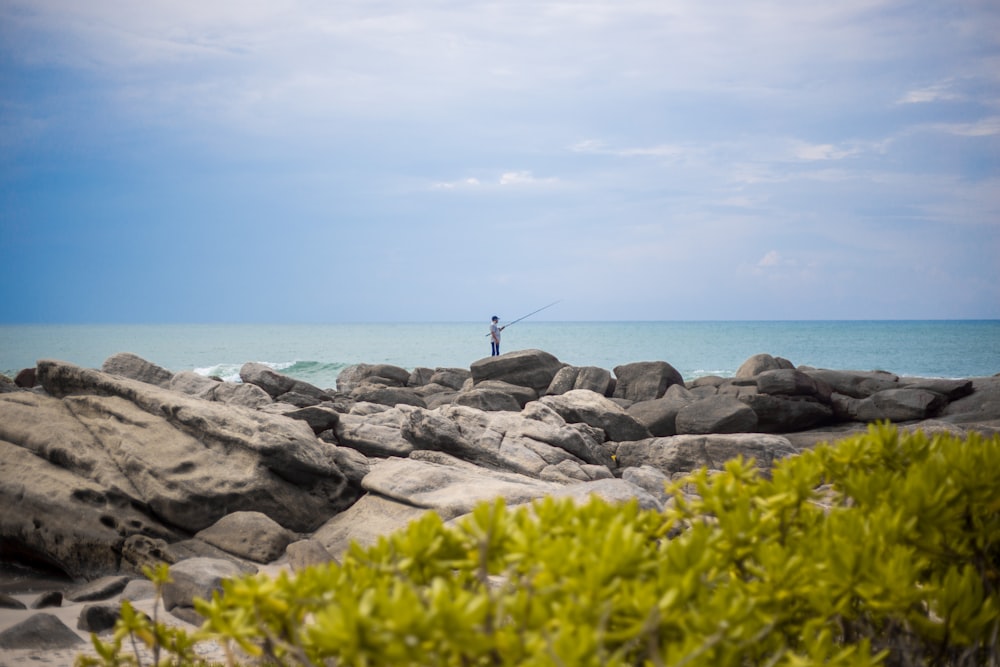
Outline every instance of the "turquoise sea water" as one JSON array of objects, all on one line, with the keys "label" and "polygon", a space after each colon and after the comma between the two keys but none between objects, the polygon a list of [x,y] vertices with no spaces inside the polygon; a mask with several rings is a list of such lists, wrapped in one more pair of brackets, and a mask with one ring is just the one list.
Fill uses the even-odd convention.
[{"label": "turquoise sea water", "polygon": [[[571,365],[611,368],[624,363],[658,360],[670,362],[687,380],[706,375],[731,376],[747,358],[761,351],[785,358],[798,365],[849,370],[887,370],[901,375],[960,378],[1000,374],[1000,321],[934,321],[541,322],[522,321],[503,332],[502,353],[522,349],[542,349]],[[268,363],[287,374],[323,387],[333,387],[340,369],[355,363],[388,363],[411,369],[418,367],[466,367],[489,353],[488,323],[407,323],[294,325],[0,325],[0,372],[11,375],[45,357],[97,368],[114,352],[132,352],[173,371],[188,370],[235,379],[242,363],[253,361]]]}]

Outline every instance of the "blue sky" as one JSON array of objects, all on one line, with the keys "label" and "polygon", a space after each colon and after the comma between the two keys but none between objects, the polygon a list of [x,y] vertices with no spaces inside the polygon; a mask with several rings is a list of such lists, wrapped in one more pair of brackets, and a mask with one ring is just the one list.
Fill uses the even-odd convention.
[{"label": "blue sky", "polygon": [[1000,318],[1000,6],[994,0],[966,2],[687,0],[557,2],[379,1],[0,0],[0,322],[268,322],[479,321],[498,311],[509,319],[560,299],[540,320],[841,319]]}]

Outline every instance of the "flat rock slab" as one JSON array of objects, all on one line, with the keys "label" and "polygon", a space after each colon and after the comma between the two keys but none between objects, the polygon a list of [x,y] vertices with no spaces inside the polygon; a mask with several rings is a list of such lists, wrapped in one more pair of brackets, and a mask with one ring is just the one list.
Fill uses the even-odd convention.
[{"label": "flat rock slab", "polygon": [[50,650],[73,648],[87,643],[79,636],[54,615],[46,613],[38,613],[0,633],[0,649],[27,649]]}]

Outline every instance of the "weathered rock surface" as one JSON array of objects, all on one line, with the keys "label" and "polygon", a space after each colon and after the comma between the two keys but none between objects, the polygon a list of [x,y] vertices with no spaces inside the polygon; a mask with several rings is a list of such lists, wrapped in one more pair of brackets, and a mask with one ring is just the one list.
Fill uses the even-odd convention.
[{"label": "weathered rock surface", "polygon": [[[289,378],[262,364],[244,364],[242,383],[206,378],[190,372],[173,373],[128,353],[113,356],[100,371],[44,360],[34,370],[38,387],[28,390],[0,377],[0,536],[4,557],[46,565],[83,582],[114,575],[116,587],[148,566],[166,562],[186,589],[171,592],[172,613],[193,623],[201,622],[189,604],[193,596],[209,597],[221,579],[285,558],[294,570],[341,556],[352,541],[368,544],[430,511],[451,521],[470,512],[478,502],[503,498],[511,506],[546,496],[638,501],[643,507],[663,507],[665,483],[702,466],[718,471],[733,457],[753,458],[763,470],[802,449],[863,431],[870,420],[887,420],[934,433],[1000,433],[1000,377],[953,380],[900,377],[884,371],[836,371],[792,366],[790,361],[764,354],[749,358],[734,378],[705,377],[686,384],[670,363],[654,361],[620,365],[611,372],[595,367],[571,367],[543,351],[529,350],[476,361],[470,368],[405,369],[385,364],[360,364],[344,369],[333,392]],[[116,595],[104,589],[94,599]],[[112,579],[91,583],[98,590]]]},{"label": "weathered rock surface", "polygon": [[74,648],[86,642],[52,613],[38,613],[0,633],[0,649],[26,649],[49,650]]},{"label": "weathered rock surface", "polygon": [[164,608],[175,616],[199,626],[203,619],[194,609],[193,599],[198,598],[210,600],[214,591],[221,591],[223,580],[239,576],[242,572],[240,568],[230,561],[220,559],[198,558],[190,558],[169,567],[170,581],[164,585],[162,591]]}]

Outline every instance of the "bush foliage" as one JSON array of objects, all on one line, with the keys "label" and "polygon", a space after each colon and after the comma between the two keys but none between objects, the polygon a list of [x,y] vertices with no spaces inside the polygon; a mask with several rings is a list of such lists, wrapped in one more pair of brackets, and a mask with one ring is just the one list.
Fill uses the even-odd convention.
[{"label": "bush foliage", "polygon": [[309,568],[293,576],[250,576],[225,582],[223,593],[196,606],[207,621],[192,637],[127,611],[109,644],[95,638],[101,657],[94,664],[120,664],[136,658],[122,644],[127,637],[155,644],[167,662],[199,664],[194,645],[212,638],[270,664],[343,665],[672,665],[776,665],[997,665],[1000,624],[1000,437],[908,434],[888,425],[872,425],[866,433],[783,460],[768,474],[761,474],[751,461],[731,460],[722,472],[698,471],[669,488],[673,499],[664,513],[638,509],[637,504],[613,505],[595,499],[584,505],[545,498],[528,507],[509,508],[498,500],[450,526],[431,513],[367,549],[354,545],[339,563]]}]

